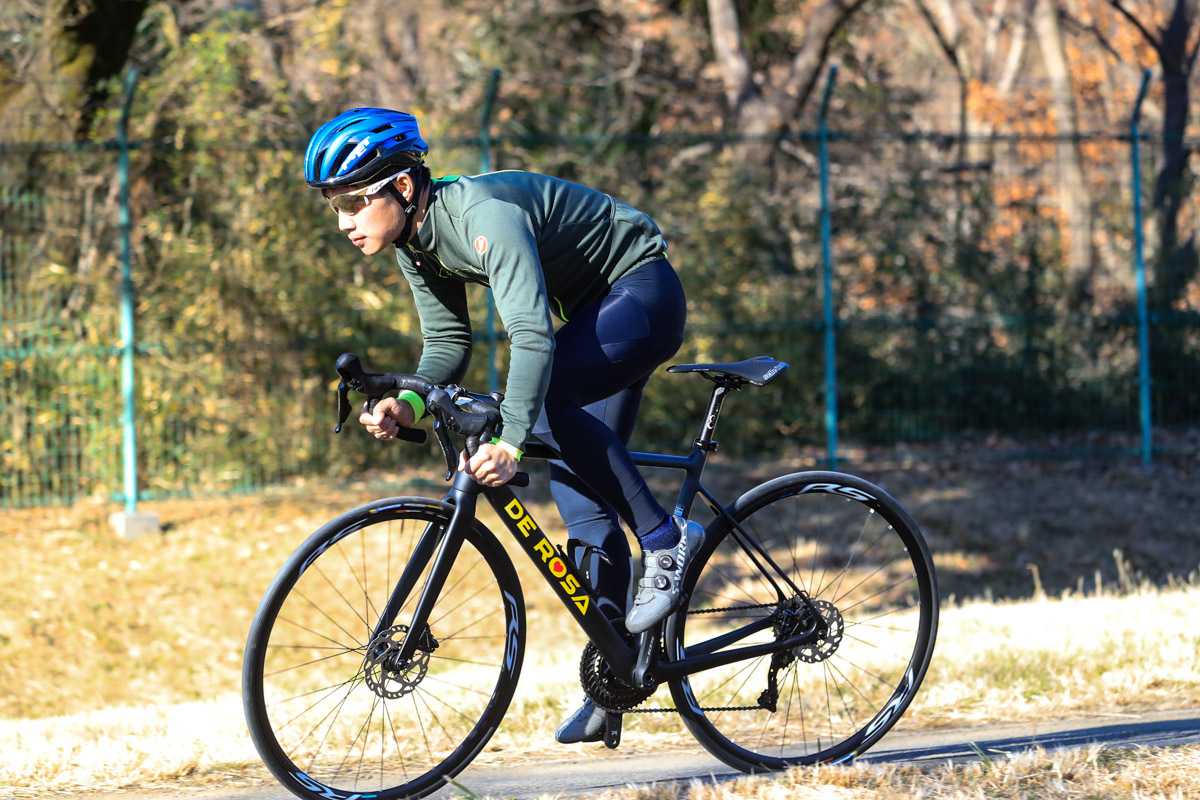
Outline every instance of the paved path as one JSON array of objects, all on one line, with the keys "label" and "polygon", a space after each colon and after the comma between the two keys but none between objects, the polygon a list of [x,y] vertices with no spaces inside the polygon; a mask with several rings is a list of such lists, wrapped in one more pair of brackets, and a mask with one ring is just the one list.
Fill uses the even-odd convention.
[{"label": "paved path", "polygon": [[[988,755],[999,756],[1037,747],[1053,750],[1091,744],[1165,746],[1200,742],[1200,709],[1020,724],[931,731],[893,732],[860,761],[879,763],[915,763],[978,758],[971,743]],[[558,794],[574,798],[632,784],[680,781],[727,781],[742,776],[698,748],[696,752],[659,753],[638,750],[635,740],[613,752],[599,747],[587,757],[503,767],[473,765],[458,776],[457,781],[477,795],[519,799]],[[216,788],[181,787],[177,792],[163,790],[71,795],[79,800],[147,800],[152,797],[174,800],[292,800],[292,795],[276,785],[266,784],[246,787]],[[445,800],[463,796],[450,787],[431,796]]]}]

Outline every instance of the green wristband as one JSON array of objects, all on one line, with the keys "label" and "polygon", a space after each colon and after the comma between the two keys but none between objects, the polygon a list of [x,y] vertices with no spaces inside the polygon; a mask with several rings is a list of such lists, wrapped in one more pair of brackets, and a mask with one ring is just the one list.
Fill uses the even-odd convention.
[{"label": "green wristband", "polygon": [[523,452],[510,443],[504,441],[494,436],[489,443],[500,447],[510,454],[518,462],[522,459]]},{"label": "green wristband", "polygon": [[418,420],[422,418],[425,413],[426,407],[424,402],[420,396],[415,392],[410,390],[402,390],[399,394],[397,399],[407,402],[414,412],[414,420]]}]

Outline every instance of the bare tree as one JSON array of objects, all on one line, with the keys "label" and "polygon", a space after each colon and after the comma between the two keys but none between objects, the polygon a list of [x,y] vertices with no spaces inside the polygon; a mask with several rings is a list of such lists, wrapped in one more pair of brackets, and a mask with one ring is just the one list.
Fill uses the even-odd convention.
[{"label": "bare tree", "polygon": [[810,17],[798,49],[783,70],[783,78],[775,85],[760,85],[756,82],[749,55],[745,49],[735,0],[708,0],[709,24],[715,58],[724,83],[727,106],[732,114],[738,132],[752,139],[743,146],[742,154],[749,167],[762,167],[774,149],[775,140],[808,99],[824,65],[831,42],[842,26],[866,0],[823,0]]},{"label": "bare tree", "polygon": [[1185,139],[1190,104],[1189,83],[1200,49],[1200,37],[1193,38],[1200,11],[1197,0],[1170,0],[1171,7],[1165,23],[1154,30],[1120,0],[1110,0],[1112,7],[1134,26],[1156,53],[1162,73],[1165,95],[1161,137],[1163,161],[1154,186],[1153,205],[1156,213],[1159,244],[1154,287],[1155,298],[1160,308],[1168,308],[1184,295],[1200,264],[1193,232],[1184,237],[1179,230],[1180,213],[1190,193],[1192,178],[1188,163],[1192,152]]},{"label": "bare tree", "polygon": [[1051,90],[1051,102],[1055,117],[1058,137],[1057,154],[1062,181],[1058,195],[1063,208],[1069,232],[1067,267],[1076,297],[1088,293],[1093,271],[1093,212],[1082,164],[1083,160],[1079,145],[1075,93],[1059,21],[1058,0],[1036,0],[1033,5],[1033,28],[1037,37],[1044,67]]}]

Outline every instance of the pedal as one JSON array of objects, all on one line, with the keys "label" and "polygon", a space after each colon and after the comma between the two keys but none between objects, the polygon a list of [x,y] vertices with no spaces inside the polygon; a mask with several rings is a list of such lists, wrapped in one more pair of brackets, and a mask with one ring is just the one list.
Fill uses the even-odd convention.
[{"label": "pedal", "polygon": [[615,713],[605,713],[604,736],[603,740],[608,749],[616,749],[620,743],[623,714]]}]

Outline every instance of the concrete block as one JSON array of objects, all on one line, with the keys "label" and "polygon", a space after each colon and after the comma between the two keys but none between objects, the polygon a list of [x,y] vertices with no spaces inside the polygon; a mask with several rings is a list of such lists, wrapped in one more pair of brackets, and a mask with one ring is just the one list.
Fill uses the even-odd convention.
[{"label": "concrete block", "polygon": [[157,534],[161,532],[161,527],[158,515],[154,513],[133,512],[135,513],[117,512],[110,515],[109,521],[119,537],[125,540],[133,540],[148,534]]}]

